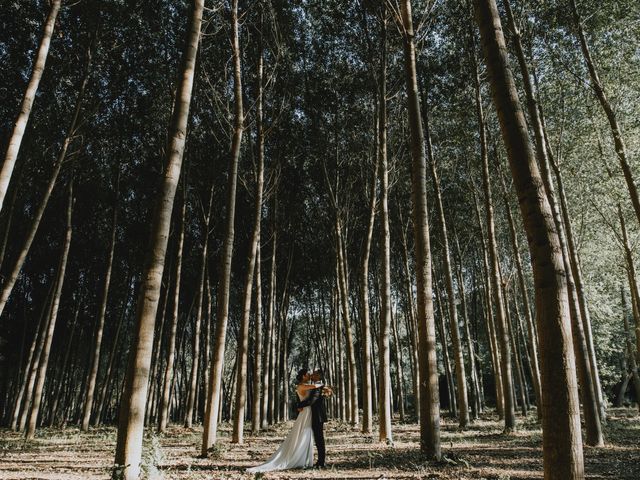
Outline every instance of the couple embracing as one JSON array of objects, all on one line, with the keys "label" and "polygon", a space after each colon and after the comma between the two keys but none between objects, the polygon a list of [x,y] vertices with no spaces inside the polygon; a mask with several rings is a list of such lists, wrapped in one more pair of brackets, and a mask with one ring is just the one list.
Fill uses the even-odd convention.
[{"label": "couple embracing", "polygon": [[332,394],[331,388],[325,386],[322,371],[318,370],[311,372],[306,369],[301,369],[298,373],[296,379],[296,392],[299,400],[296,406],[299,413],[290,432],[278,449],[266,462],[258,466],[247,469],[248,473],[311,467],[313,463],[313,450],[315,442],[318,453],[318,459],[314,468],[325,468],[325,455],[324,424],[327,420],[324,398]]}]

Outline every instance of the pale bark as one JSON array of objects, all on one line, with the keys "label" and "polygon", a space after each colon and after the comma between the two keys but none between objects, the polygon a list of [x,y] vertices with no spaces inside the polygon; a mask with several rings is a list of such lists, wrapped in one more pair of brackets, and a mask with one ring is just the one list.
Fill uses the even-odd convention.
[{"label": "pale bark", "polygon": [[[379,81],[379,96],[378,107],[379,111],[378,132],[378,152],[380,188],[381,254],[381,267],[380,291],[381,299],[379,345],[378,414],[379,422],[379,441],[392,442],[392,419],[390,355],[391,315],[391,288],[390,235],[388,202],[389,190],[389,181],[387,151],[387,129],[386,42],[386,12],[383,12],[382,43],[382,51]],[[357,393],[353,392],[354,396],[357,402]]]},{"label": "pale bark", "polygon": [[35,237],[46,208],[67,153],[69,147],[75,137],[80,121],[80,115],[84,96],[89,77],[92,58],[92,51],[94,39],[92,39],[86,49],[85,54],[82,77],[79,88],[75,107],[60,151],[54,163],[53,169],[39,205],[35,211],[25,240],[19,253],[16,261],[5,281],[2,286],[2,290],[0,294],[0,315],[2,314],[14,287],[21,270],[25,262],[31,246]]},{"label": "pale bark", "polygon": [[213,358],[209,381],[209,388],[205,411],[203,439],[201,453],[205,457],[210,447],[216,443],[221,391],[228,317],[231,276],[231,263],[233,252],[237,179],[237,175],[244,124],[244,115],[242,97],[241,68],[241,56],[239,38],[238,7],[238,0],[233,0],[231,11],[234,93],[234,123],[228,179],[227,214],[226,232],[223,244],[221,258],[220,277],[217,294],[216,330],[213,351]]},{"label": "pale bark", "polygon": [[432,296],[431,259],[428,216],[426,176],[426,157],[423,128],[420,113],[420,100],[417,80],[415,42],[410,0],[402,0],[400,5],[404,54],[405,74],[412,160],[412,193],[413,219],[415,242],[415,265],[417,288],[417,319],[420,385],[420,441],[422,451],[430,458],[441,459],[439,398],[437,379],[435,329]]},{"label": "pale bark", "polygon": [[172,294],[172,307],[171,320],[169,334],[167,341],[167,360],[163,380],[163,385],[159,409],[158,428],[158,432],[161,433],[165,431],[169,422],[171,399],[171,391],[174,375],[174,368],[176,349],[176,339],[178,320],[182,266],[185,229],[186,193],[183,186],[182,197],[182,205],[179,220],[179,230],[177,244],[175,269],[174,274],[174,286]]},{"label": "pale bark", "polygon": [[9,141],[7,150],[0,171],[0,211],[4,205],[4,201],[18,156],[22,141],[36,95],[45,67],[57,16],[61,7],[62,0],[51,0],[50,6],[34,62],[32,72],[21,103],[20,110],[15,122]]},{"label": "pale bark", "polygon": [[469,423],[469,404],[462,344],[460,337],[456,304],[456,298],[454,290],[453,279],[449,242],[439,178],[437,172],[436,161],[434,156],[430,133],[428,113],[425,108],[424,116],[427,150],[436,199],[436,207],[441,227],[443,244],[442,249],[444,268],[444,277],[448,301],[451,340],[452,344],[456,377],[456,387],[459,427],[465,429]]},{"label": "pale bark", "polygon": [[372,432],[373,424],[372,395],[372,389],[371,346],[370,306],[369,295],[369,263],[375,218],[376,204],[376,186],[378,174],[378,168],[379,162],[376,162],[376,166],[372,180],[369,195],[369,214],[367,226],[367,232],[364,240],[363,253],[361,262],[360,277],[361,325],[362,381],[363,408],[362,429],[362,433],[368,434]]},{"label": "pale bark", "polygon": [[167,164],[162,184],[161,191],[153,218],[150,244],[137,306],[136,323],[121,403],[115,459],[114,464],[122,469],[124,480],[133,480],[138,478],[140,472],[145,408],[154,333],[154,327],[158,306],[175,194],[179,180],[186,140],[190,105],[195,74],[195,68],[204,4],[203,0],[194,0],[191,10],[186,43],[169,134],[170,139],[167,157]]},{"label": "pale bark", "polygon": [[479,27],[494,101],[498,115],[530,248],[536,291],[536,309],[540,346],[541,373],[543,404],[543,441],[544,475],[546,480],[576,480],[584,478],[584,468],[577,387],[567,293],[566,276],[558,236],[528,133],[512,73],[508,61],[508,56],[499,15],[495,0],[474,0],[476,20]]}]

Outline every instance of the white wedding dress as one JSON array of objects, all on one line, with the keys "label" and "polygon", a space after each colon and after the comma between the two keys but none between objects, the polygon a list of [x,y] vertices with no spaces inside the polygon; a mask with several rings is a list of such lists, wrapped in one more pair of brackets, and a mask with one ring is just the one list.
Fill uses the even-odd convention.
[{"label": "white wedding dress", "polygon": [[[247,469],[247,473],[267,472],[277,470],[281,470],[312,467],[313,459],[314,440],[312,428],[312,408],[309,406],[303,409],[299,414],[290,432],[278,449],[266,462],[260,465]],[[298,397],[301,401],[305,400],[309,394],[307,391],[304,397],[297,393]]]}]

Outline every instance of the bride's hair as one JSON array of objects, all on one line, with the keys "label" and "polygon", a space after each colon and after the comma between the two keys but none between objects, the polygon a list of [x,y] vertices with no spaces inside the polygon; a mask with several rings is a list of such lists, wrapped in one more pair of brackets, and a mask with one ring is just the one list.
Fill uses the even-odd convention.
[{"label": "bride's hair", "polygon": [[308,369],[304,368],[299,370],[296,376],[296,383],[299,384],[303,381],[303,377],[308,373]]}]

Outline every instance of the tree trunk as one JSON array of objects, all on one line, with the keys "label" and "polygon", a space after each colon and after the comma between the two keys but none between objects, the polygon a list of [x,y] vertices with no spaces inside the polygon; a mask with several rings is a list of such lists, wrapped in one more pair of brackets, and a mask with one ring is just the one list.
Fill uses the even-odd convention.
[{"label": "tree trunk", "polygon": [[103,290],[95,336],[93,351],[89,376],[87,381],[87,385],[82,417],[81,430],[88,431],[92,412],[101,351],[102,339],[106,314],[112,270],[116,239],[116,233],[118,218],[118,208],[117,204],[119,195],[119,172],[116,179],[115,199],[113,209],[113,213],[111,233],[110,248],[108,256]]},{"label": "tree trunk", "polygon": [[[258,125],[258,138],[259,146],[257,168],[255,179],[253,231],[249,251],[249,255],[244,286],[243,310],[240,325],[240,333],[238,341],[238,372],[236,378],[236,392],[233,425],[232,442],[242,444],[244,433],[245,406],[247,393],[247,371],[249,340],[249,328],[251,309],[251,304],[254,276],[256,271],[257,253],[259,247],[261,223],[264,176],[264,138],[262,128],[262,90],[259,86],[258,114],[260,118]],[[254,393],[259,394],[259,388]],[[261,72],[262,60],[259,68]]]},{"label": "tree trunk", "polygon": [[466,380],[466,371],[464,363],[462,344],[461,344],[456,305],[456,298],[453,283],[453,277],[448,236],[441,191],[431,140],[428,115],[425,101],[425,108],[424,119],[427,150],[436,199],[436,207],[441,227],[443,240],[442,253],[444,262],[444,277],[448,300],[450,329],[456,376],[458,413],[459,427],[464,429],[468,427],[469,421],[468,394]]},{"label": "tree trunk", "polygon": [[197,294],[195,323],[193,333],[192,363],[190,376],[189,389],[184,424],[185,428],[191,428],[193,420],[196,399],[199,374],[200,342],[202,315],[203,304],[204,302],[206,271],[208,256],[209,226],[212,213],[214,190],[214,185],[212,181],[210,192],[208,208],[203,229],[204,234],[199,281],[199,289]]},{"label": "tree trunk", "polygon": [[189,113],[204,4],[203,0],[194,0],[192,7],[183,59],[169,134],[170,138],[166,170],[164,174],[161,193],[154,213],[150,247],[137,305],[136,324],[121,403],[115,461],[115,465],[122,469],[124,480],[133,480],[138,478],[140,472],[145,408],[154,332],[154,327],[158,306],[175,193],[179,181],[186,138]]},{"label": "tree trunk", "polygon": [[44,346],[38,362],[38,369],[33,398],[29,414],[25,436],[27,440],[31,440],[35,438],[35,432],[40,408],[42,400],[47,369],[53,337],[65,278],[65,274],[72,234],[72,212],[74,200],[73,197],[73,180],[69,185],[67,213],[67,222],[65,239],[56,282],[56,290],[53,299],[51,314],[46,332],[44,336]]},{"label": "tree trunk", "polygon": [[93,43],[93,38],[86,49],[85,54],[82,77],[76,100],[76,104],[60,151],[55,161],[49,181],[42,198],[35,212],[25,240],[17,259],[11,271],[2,286],[2,290],[0,294],[0,316],[6,305],[14,287],[21,270],[25,262],[31,246],[35,237],[46,208],[67,153],[69,147],[76,135],[79,123],[83,99],[88,82],[91,64]]},{"label": "tree trunk", "polygon": [[361,276],[360,295],[362,313],[361,324],[362,379],[363,412],[362,427],[362,433],[367,434],[372,433],[373,423],[372,398],[371,343],[370,309],[369,294],[369,263],[375,218],[376,204],[376,187],[379,162],[375,162],[376,164],[369,194],[369,216],[367,226],[367,231],[364,242],[362,259],[360,272]]},{"label": "tree trunk", "polygon": [[595,64],[591,56],[590,51],[582,25],[582,20],[577,9],[575,0],[570,0],[570,4],[576,29],[576,34],[589,74],[591,81],[591,86],[607,118],[611,131],[616,153],[618,157],[628,190],[629,194],[638,222],[640,222],[640,200],[638,195],[637,186],[629,163],[627,157],[626,147],[622,132],[615,113],[608,99],[603,85],[601,81]]},{"label": "tree trunk", "polygon": [[536,291],[536,309],[540,346],[543,405],[543,442],[544,472],[546,480],[576,480],[584,478],[584,468],[575,364],[572,345],[565,271],[558,236],[530,140],[510,67],[499,15],[495,0],[474,0],[475,13],[481,36],[493,97],[508,155],[531,253]]},{"label": "tree trunk", "polygon": [[182,198],[182,206],[179,221],[180,228],[178,236],[174,277],[174,287],[172,296],[173,306],[167,348],[167,360],[164,374],[161,400],[159,408],[158,430],[159,434],[165,432],[169,421],[171,400],[171,388],[173,383],[176,346],[176,339],[178,320],[182,266],[183,251],[185,230],[186,195],[185,188],[183,185]]},{"label": "tree trunk", "polygon": [[[621,288],[622,303],[624,330],[626,350],[628,351],[628,355],[631,373],[631,379],[632,377],[639,411],[640,409],[640,377],[638,371],[638,366],[636,358],[637,353],[635,351],[633,343],[631,339],[632,335],[628,319],[626,303],[624,292],[625,291]],[[621,391],[620,396],[624,397],[626,386]]]},{"label": "tree trunk", "polygon": [[31,75],[21,104],[20,111],[16,119],[8,145],[5,157],[0,172],[0,211],[2,208],[18,155],[24,133],[28,122],[39,85],[41,79],[44,71],[57,16],[61,6],[62,0],[51,0],[50,5],[49,12],[45,21],[43,31],[35,58]]},{"label": "tree trunk", "polygon": [[412,159],[412,196],[417,292],[417,317],[420,385],[420,436],[421,450],[430,458],[441,459],[439,397],[437,379],[435,331],[432,296],[431,257],[428,216],[426,176],[426,157],[423,128],[420,113],[420,101],[417,78],[415,44],[410,0],[402,0],[400,5],[402,24],[404,29],[403,38],[404,58]]},{"label": "tree trunk", "polygon": [[492,194],[489,171],[487,142],[478,76],[476,71],[475,78],[476,82],[477,112],[480,134],[480,144],[483,179],[484,200],[486,217],[490,272],[490,277],[496,314],[495,319],[500,367],[502,391],[504,402],[504,410],[505,432],[510,432],[516,429],[515,406],[515,400],[513,396],[513,379],[511,357],[511,350],[507,325],[508,319],[506,315],[504,304],[504,297],[499,276],[499,267],[498,250],[495,229]]},{"label": "tree trunk", "polygon": [[217,420],[220,407],[219,403],[222,379],[229,305],[229,297],[231,278],[231,262],[233,253],[237,174],[241,144],[244,127],[244,116],[242,98],[241,67],[241,56],[239,38],[238,7],[238,0],[233,0],[231,9],[232,43],[234,74],[234,130],[231,149],[231,157],[228,178],[227,217],[226,234],[224,239],[221,260],[220,277],[217,295],[216,330],[213,351],[213,359],[209,382],[209,397],[206,404],[203,439],[201,451],[202,456],[206,456],[209,448],[217,442]]},{"label": "tree trunk", "polygon": [[[391,311],[391,287],[390,236],[388,198],[389,183],[388,176],[387,145],[387,118],[386,57],[386,9],[383,8],[382,31],[382,56],[380,61],[379,92],[378,152],[379,162],[380,188],[381,254],[382,259],[381,264],[382,269],[380,294],[381,298],[379,349],[378,407],[379,429],[379,440],[388,443],[393,442],[392,429],[392,408],[390,359]],[[354,395],[357,400],[357,395],[354,391]]]}]

